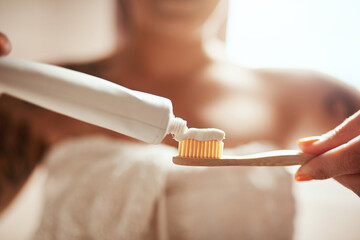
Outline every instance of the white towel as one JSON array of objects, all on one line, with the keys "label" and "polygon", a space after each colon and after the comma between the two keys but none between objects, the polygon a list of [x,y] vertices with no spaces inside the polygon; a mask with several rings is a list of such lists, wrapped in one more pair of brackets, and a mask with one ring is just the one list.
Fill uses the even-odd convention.
[{"label": "white towel", "polygon": [[[283,168],[253,167],[223,167],[211,168],[174,166],[171,161],[171,157],[176,154],[176,149],[163,145],[146,145],[114,140],[102,137],[89,137],[65,141],[52,150],[45,161],[49,170],[45,191],[45,203],[41,225],[32,239],[161,239],[291,239],[293,230],[294,200],[291,191],[291,182],[290,177]],[[261,145],[253,145],[249,151],[249,146],[233,150],[232,153],[248,153],[270,149]]]}]

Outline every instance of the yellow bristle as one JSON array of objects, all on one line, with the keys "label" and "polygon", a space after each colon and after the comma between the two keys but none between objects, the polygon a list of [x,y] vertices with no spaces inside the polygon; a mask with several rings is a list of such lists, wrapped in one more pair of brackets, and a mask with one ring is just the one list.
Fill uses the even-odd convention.
[{"label": "yellow bristle", "polygon": [[223,147],[224,146],[222,141],[210,140],[212,141],[200,141],[193,139],[187,139],[179,142],[178,153],[179,157],[200,158],[220,158],[222,157]]}]

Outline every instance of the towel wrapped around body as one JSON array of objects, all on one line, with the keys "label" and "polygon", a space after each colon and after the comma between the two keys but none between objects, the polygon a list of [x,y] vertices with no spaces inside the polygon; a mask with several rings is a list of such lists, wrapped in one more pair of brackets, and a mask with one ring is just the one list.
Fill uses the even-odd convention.
[{"label": "towel wrapped around body", "polygon": [[[173,165],[170,158],[178,153],[175,148],[163,145],[147,145],[115,140],[98,136],[68,140],[58,145],[47,155],[46,164],[49,172],[45,188],[45,203],[41,224],[32,239],[157,239],[161,240],[168,239],[292,239],[295,208],[294,199],[292,195],[290,175],[282,168],[276,167],[186,167]],[[227,150],[227,154],[247,154],[263,151],[272,150],[272,145],[252,144],[235,149]]]}]

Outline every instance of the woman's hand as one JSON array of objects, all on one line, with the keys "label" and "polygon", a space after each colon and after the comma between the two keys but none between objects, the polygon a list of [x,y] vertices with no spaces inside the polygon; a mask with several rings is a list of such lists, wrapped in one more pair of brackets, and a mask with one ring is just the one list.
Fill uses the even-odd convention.
[{"label": "woman's hand", "polygon": [[319,155],[299,168],[295,176],[296,181],[305,181],[315,179],[322,179],[333,178],[354,192],[360,197],[360,111],[358,111],[333,130],[319,137],[312,137],[300,139],[298,143],[302,151],[309,154]]},{"label": "woman's hand", "polygon": [[6,36],[2,33],[0,31],[0,56],[3,56],[9,54],[11,50],[11,46],[10,42]]}]

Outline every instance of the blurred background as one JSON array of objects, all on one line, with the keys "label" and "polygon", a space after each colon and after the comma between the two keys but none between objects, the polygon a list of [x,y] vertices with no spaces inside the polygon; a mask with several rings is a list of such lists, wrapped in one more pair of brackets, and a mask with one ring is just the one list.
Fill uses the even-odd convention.
[{"label": "blurred background", "polygon": [[[360,89],[360,2],[356,0],[305,0],[299,1],[277,0],[230,0],[226,37],[226,47],[229,58],[240,65],[255,68],[303,68],[317,70],[331,75]],[[12,42],[13,46],[12,56],[48,62],[83,62],[110,54],[117,44],[115,26],[114,0],[64,0],[60,1],[52,0],[0,0],[0,31],[6,33]],[[294,239],[359,239],[360,205],[358,197],[332,180],[320,181],[322,182],[294,183],[294,193],[297,199],[297,217],[295,221],[296,230]],[[40,174],[32,179],[16,201],[0,218],[0,239],[24,239],[32,232],[41,211],[41,200],[39,196],[44,176]],[[17,231],[20,222],[22,231]]]},{"label": "blurred background", "polygon": [[55,0],[32,0],[28,1],[18,0],[0,0],[0,30],[5,33],[10,39],[13,47],[11,55],[15,57],[19,57],[41,61],[50,62],[81,62],[106,55],[114,49],[115,45],[115,4],[113,0],[80,0],[76,1],[66,0],[59,1]]},{"label": "blurred background", "polygon": [[360,2],[356,0],[306,0],[298,1],[276,0],[231,0],[230,2],[227,37],[227,53],[230,58],[241,65],[250,67],[301,68],[317,70],[326,73],[346,82],[360,88]]}]

